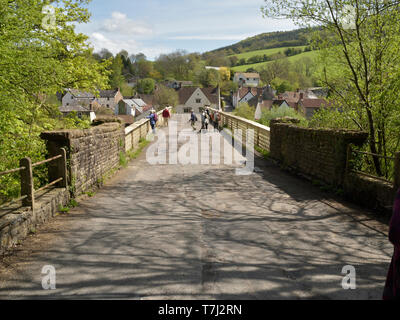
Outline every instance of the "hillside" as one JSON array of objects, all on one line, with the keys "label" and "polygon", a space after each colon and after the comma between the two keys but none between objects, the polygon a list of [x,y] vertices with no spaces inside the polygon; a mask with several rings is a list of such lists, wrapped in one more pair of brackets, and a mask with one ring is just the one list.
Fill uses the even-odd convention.
[{"label": "hillside", "polygon": [[214,50],[209,53],[218,53],[227,56],[249,52],[257,50],[262,50],[276,48],[289,47],[304,46],[309,44],[310,36],[310,30],[305,28],[288,31],[284,31],[268,33],[264,33],[253,37],[248,38],[239,42],[235,44]]},{"label": "hillside", "polygon": [[257,55],[272,55],[280,52],[283,53],[286,49],[291,48],[302,49],[303,51],[306,46],[298,46],[294,47],[279,47],[268,49],[257,50],[243,53],[239,54],[235,54],[227,57],[231,57],[234,56],[238,58],[239,59],[243,59],[241,58],[247,59]]},{"label": "hillside", "polygon": [[[273,61],[266,61],[268,62],[264,62],[252,64],[243,65],[230,68],[236,72],[243,72],[250,68],[252,68],[258,70],[264,67]],[[294,62],[302,58],[307,57],[312,58],[316,56],[317,51],[312,51],[308,52],[304,52],[300,54],[289,57],[286,57],[282,59],[286,59],[291,62]],[[280,48],[283,50],[286,48]],[[254,53],[248,53],[252,55]],[[276,51],[279,52],[279,50]]]}]

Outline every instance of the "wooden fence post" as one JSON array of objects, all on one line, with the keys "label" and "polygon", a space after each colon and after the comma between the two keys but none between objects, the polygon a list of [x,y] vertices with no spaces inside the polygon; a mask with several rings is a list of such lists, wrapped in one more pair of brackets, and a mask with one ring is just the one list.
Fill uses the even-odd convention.
[{"label": "wooden fence post", "polygon": [[25,196],[27,197],[22,200],[22,205],[31,207],[33,212],[35,203],[34,196],[34,185],[32,169],[32,163],[30,158],[24,158],[20,160],[20,167],[25,167],[25,169],[20,171],[21,183],[21,196]]},{"label": "wooden fence post", "polygon": [[59,163],[59,168],[60,178],[64,178],[63,179],[59,184],[59,187],[66,188],[68,188],[68,182],[67,165],[67,161],[66,152],[65,148],[61,148],[60,150],[62,158],[61,156]]},{"label": "wooden fence post", "polygon": [[394,186],[396,192],[400,187],[400,152],[396,152],[395,157],[394,177]]},{"label": "wooden fence post", "polygon": [[346,174],[349,174],[351,170],[351,165],[350,163],[352,159],[352,148],[350,144],[347,147],[346,165]]}]

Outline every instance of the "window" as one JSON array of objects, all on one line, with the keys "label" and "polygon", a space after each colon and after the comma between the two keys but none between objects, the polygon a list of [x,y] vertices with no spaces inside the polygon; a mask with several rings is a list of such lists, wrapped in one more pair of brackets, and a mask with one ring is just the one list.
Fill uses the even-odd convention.
[{"label": "window", "polygon": [[190,113],[191,111],[191,109],[189,108],[184,108],[184,113]]},{"label": "window", "polygon": [[196,99],[196,103],[198,104],[201,103],[201,99]]},{"label": "window", "polygon": [[247,80],[250,80],[248,77]]}]

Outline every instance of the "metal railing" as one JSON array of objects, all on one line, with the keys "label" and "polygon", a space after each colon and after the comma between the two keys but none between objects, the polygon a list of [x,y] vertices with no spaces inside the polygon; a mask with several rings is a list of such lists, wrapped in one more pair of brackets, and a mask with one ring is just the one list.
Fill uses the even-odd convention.
[{"label": "metal railing", "polygon": [[[0,208],[21,201],[23,206],[31,207],[32,211],[34,210],[35,200],[35,195],[42,191],[58,184],[59,187],[67,188],[67,169],[66,150],[62,148],[59,155],[53,157],[33,164],[30,158],[27,157],[20,160],[20,167],[2,172],[0,172],[0,176],[6,175],[19,172],[20,174],[21,197],[13,199],[6,203],[1,205]],[[51,171],[53,176],[58,176],[53,181],[40,188],[35,190],[34,186],[33,169],[45,164],[51,164],[52,166]]]},{"label": "metal railing", "polygon": [[[400,152],[397,152],[394,157],[386,156],[369,152],[362,151],[354,149],[349,144],[347,151],[347,159],[346,163],[347,171],[361,175],[379,180],[388,183],[393,183],[395,188],[400,187]],[[384,161],[380,165],[382,169],[382,174],[377,174],[374,164],[374,160],[377,161]]]}]

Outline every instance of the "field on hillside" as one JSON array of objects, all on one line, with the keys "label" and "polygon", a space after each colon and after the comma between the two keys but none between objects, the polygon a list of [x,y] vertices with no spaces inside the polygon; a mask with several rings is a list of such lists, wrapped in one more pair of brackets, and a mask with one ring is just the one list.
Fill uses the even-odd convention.
[{"label": "field on hillside", "polygon": [[[242,65],[243,66],[232,67],[231,70],[237,72],[243,72],[250,68],[252,68],[258,70],[270,63],[273,61],[266,61],[268,62],[263,62],[254,64]],[[317,55],[317,51],[310,51],[308,52],[304,52],[300,54],[289,57],[283,58],[288,60],[291,62],[295,62],[300,59],[304,57],[308,57],[313,58]],[[275,48],[278,49],[283,49],[281,48]]]},{"label": "field on hillside", "polygon": [[306,46],[293,46],[291,47],[284,47],[268,49],[258,50],[253,51],[239,54],[236,54],[228,56],[228,57],[235,56],[239,59],[245,58],[246,59],[250,58],[254,56],[263,55],[271,55],[280,52],[283,54],[286,49],[291,48],[302,49],[303,51]]}]

